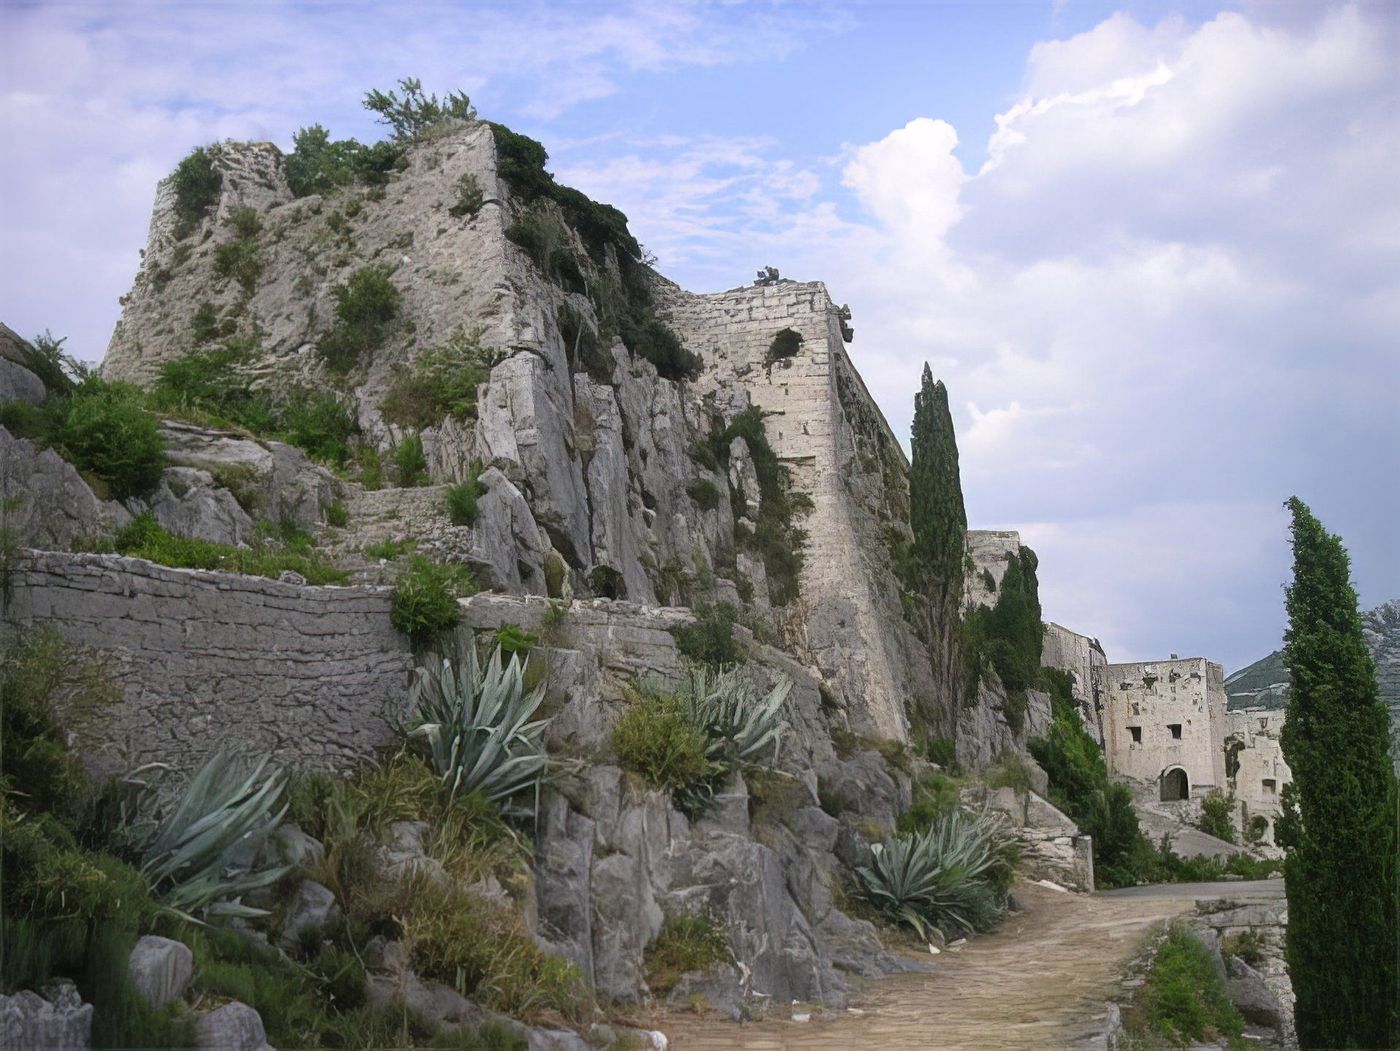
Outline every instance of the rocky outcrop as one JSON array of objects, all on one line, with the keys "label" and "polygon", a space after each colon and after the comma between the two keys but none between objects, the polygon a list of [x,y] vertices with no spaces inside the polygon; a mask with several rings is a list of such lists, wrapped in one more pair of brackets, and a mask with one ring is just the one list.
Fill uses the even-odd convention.
[{"label": "rocky outcrop", "polygon": [[131,952],[128,963],[128,974],[133,987],[150,1006],[158,1008],[182,997],[193,976],[194,962],[192,951],[181,942],[148,934],[139,939]]},{"label": "rocky outcrop", "polygon": [[73,466],[51,449],[41,449],[28,440],[14,437],[0,426],[0,502],[4,524],[19,546],[50,549],[67,549],[77,538],[110,532],[131,521],[131,513],[119,503],[99,499]]},{"label": "rocky outcrop", "polygon": [[43,996],[28,990],[0,996],[0,1046],[15,1051],[86,1051],[90,1048],[93,1006],[83,1002],[72,982],[60,980],[46,988]]},{"label": "rocky outcrop", "polygon": [[199,1051],[274,1051],[267,1042],[265,1029],[260,1015],[252,1007],[237,1001],[232,1001],[199,1016],[195,1023],[196,1046]]}]

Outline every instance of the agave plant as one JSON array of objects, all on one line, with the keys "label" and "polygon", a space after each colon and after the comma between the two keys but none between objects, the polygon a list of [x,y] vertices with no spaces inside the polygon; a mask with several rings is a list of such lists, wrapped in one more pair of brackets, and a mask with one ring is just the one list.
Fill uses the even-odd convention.
[{"label": "agave plant", "polygon": [[549,720],[531,720],[543,700],[543,684],[526,694],[523,681],[524,663],[516,658],[503,659],[502,649],[498,644],[484,669],[470,640],[457,660],[443,659],[436,674],[419,668],[411,694],[410,737],[425,742],[427,757],[447,790],[450,802],[473,792],[510,810],[510,800],[526,790],[536,789],[549,763],[541,738]]},{"label": "agave plant", "polygon": [[702,666],[691,670],[690,704],[696,720],[704,729],[710,741],[706,755],[719,767],[726,770],[776,759],[784,733],[789,729],[786,701],[792,686],[791,680],[782,676],[766,695],[760,696],[757,686],[736,667],[713,674]]},{"label": "agave plant", "polygon": [[113,837],[139,858],[138,867],[165,909],[195,922],[217,918],[262,916],[267,912],[241,903],[242,895],[276,882],[286,871],[285,867],[257,868],[252,860],[265,836],[279,824],[287,809],[280,805],[286,782],[279,771],[268,771],[268,755],[253,764],[221,752],[208,761],[179,789],[161,785],[159,779],[147,780],[143,775],[168,769],[158,764],[143,767],[123,780],[124,795]]},{"label": "agave plant", "polygon": [[871,845],[871,865],[856,869],[864,896],[892,922],[905,922],[926,939],[933,926],[970,932],[995,925],[1004,911],[1004,893],[1014,856],[1011,833],[1001,816],[990,812],[955,811],[923,832],[898,837],[888,843]]}]

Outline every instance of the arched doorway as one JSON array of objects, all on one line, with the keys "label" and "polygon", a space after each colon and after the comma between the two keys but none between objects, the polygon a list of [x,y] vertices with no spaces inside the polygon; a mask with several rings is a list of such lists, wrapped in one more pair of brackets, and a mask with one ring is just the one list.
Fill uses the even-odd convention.
[{"label": "arched doorway", "polygon": [[1160,779],[1160,801],[1166,801],[1189,800],[1189,780],[1185,771],[1178,767],[1164,771]]}]

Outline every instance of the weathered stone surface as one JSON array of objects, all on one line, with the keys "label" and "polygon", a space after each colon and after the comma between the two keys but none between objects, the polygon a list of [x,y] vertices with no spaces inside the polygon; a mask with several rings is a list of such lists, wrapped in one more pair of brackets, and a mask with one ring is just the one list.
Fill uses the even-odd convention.
[{"label": "weathered stone surface", "polygon": [[1230,956],[1226,961],[1227,977],[1226,986],[1229,997],[1247,1021],[1280,1029],[1292,1013],[1281,1004],[1277,992],[1271,988],[1263,975],[1237,957]]},{"label": "weathered stone surface", "polygon": [[[88,713],[74,727],[82,753],[100,772],[156,760],[189,770],[222,746],[249,752],[270,751],[275,761],[294,767],[333,768],[359,760],[397,739],[413,660],[407,641],[389,624],[390,596],[386,589],[301,587],[260,578],[161,567],[139,560],[107,555],[30,553],[19,561],[10,613],[16,624],[51,625],[73,644],[106,655],[105,666],[121,690],[121,700]],[[118,745],[127,751],[120,761],[103,745]]]},{"label": "weathered stone surface", "polygon": [[592,1051],[592,1045],[578,1034],[568,1030],[532,1029],[528,1035],[528,1051]]},{"label": "weathered stone surface", "polygon": [[285,917],[278,941],[284,949],[292,949],[299,945],[303,938],[317,936],[331,931],[340,923],[341,913],[333,892],[323,885],[311,880],[302,880],[286,907]]},{"label": "weathered stone surface", "polygon": [[26,990],[8,996],[0,994],[0,1046],[9,1051],[87,1051],[91,1046],[92,1004],[83,1003],[74,985],[66,981],[58,981],[47,988],[45,996]]},{"label": "weathered stone surface", "polygon": [[267,1041],[264,1025],[258,1012],[251,1007],[238,1001],[232,1001],[199,1016],[196,1022],[196,1045],[199,1051],[272,1051]]},{"label": "weathered stone surface", "polygon": [[131,513],[116,502],[99,500],[73,467],[52,450],[41,450],[27,440],[13,437],[5,428],[0,427],[0,498],[14,503],[6,514],[9,528],[14,531],[20,546],[41,549],[67,549],[75,538],[113,531],[131,520]]},{"label": "weathered stone surface", "polygon": [[320,841],[309,835],[293,822],[285,821],[268,836],[261,855],[268,864],[285,866],[296,869],[309,869],[319,863],[324,854],[324,847]]},{"label": "weathered stone surface", "polygon": [[0,355],[0,403],[11,401],[19,401],[37,405],[43,403],[47,396],[46,389],[42,380],[23,365]]},{"label": "weathered stone surface", "polygon": [[545,560],[552,549],[547,536],[540,530],[523,495],[502,471],[494,467],[483,472],[477,482],[484,491],[478,499],[478,519],[472,526],[467,558],[485,586],[515,594],[546,595],[544,568]]},{"label": "weathered stone surface", "polygon": [[313,463],[300,450],[280,442],[252,440],[230,433],[167,420],[162,425],[168,462],[174,466],[194,468],[208,472],[217,483],[236,490],[260,518],[276,522],[289,521],[309,530],[321,524],[324,509],[333,501],[337,482],[327,470]]},{"label": "weathered stone surface", "polygon": [[160,526],[174,535],[201,539],[237,546],[245,545],[254,538],[255,524],[230,491],[219,485],[207,471],[186,467],[173,467],[164,470],[159,484],[149,501],[151,510]]},{"label": "weathered stone surface", "polygon": [[171,1001],[182,997],[193,975],[194,962],[191,950],[181,942],[148,934],[138,940],[129,957],[128,972],[132,985],[151,1006],[160,1007]]}]

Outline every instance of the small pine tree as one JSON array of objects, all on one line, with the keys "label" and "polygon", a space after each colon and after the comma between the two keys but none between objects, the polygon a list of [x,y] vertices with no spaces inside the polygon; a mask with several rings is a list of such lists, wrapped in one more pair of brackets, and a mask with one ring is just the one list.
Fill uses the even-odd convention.
[{"label": "small pine tree", "polygon": [[1287,593],[1288,627],[1284,651],[1292,682],[1281,745],[1294,779],[1287,827],[1291,850],[1284,865],[1289,912],[1287,959],[1296,998],[1295,1022],[1301,1048],[1375,1048],[1400,1046],[1400,975],[1397,971],[1396,848],[1396,780],[1388,753],[1388,715],[1380,697],[1374,663],[1364,643],[1347,553],[1338,537],[1328,534],[1303,502],[1291,498],[1294,580]]}]

